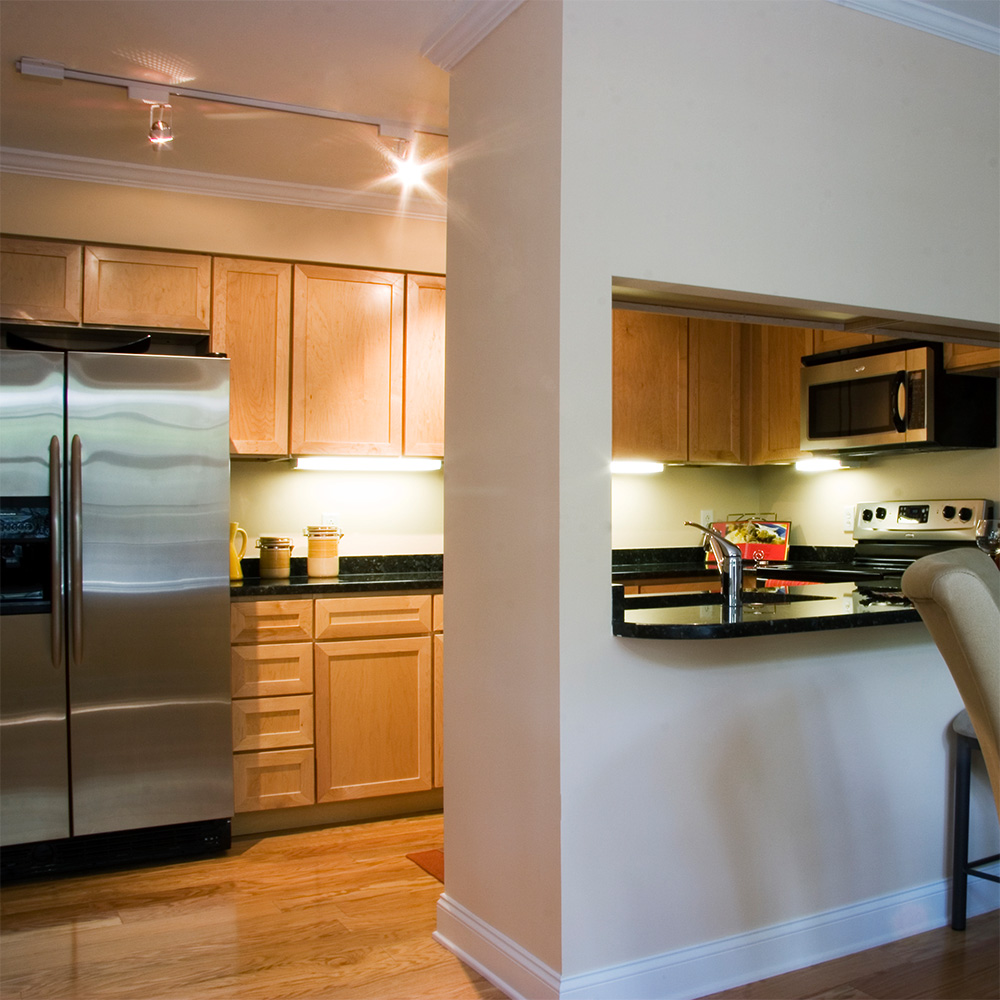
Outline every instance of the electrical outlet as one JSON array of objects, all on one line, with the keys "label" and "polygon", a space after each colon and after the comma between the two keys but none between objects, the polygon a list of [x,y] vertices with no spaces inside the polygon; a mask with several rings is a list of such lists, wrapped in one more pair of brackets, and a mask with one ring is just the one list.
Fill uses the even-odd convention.
[{"label": "electrical outlet", "polygon": [[711,526],[711,524],[714,519],[714,513],[712,509],[704,509],[700,511],[700,518],[699,523],[705,527]]},{"label": "electrical outlet", "polygon": [[855,510],[853,506],[849,505],[844,507],[843,512],[843,530],[846,532],[852,532],[854,524],[854,514]]},{"label": "electrical outlet", "polygon": [[323,512],[321,516],[321,526],[337,526],[337,514],[334,512]]}]

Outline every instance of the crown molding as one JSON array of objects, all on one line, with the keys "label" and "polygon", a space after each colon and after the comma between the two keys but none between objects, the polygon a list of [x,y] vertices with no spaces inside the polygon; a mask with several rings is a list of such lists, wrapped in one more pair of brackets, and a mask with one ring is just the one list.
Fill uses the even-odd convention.
[{"label": "crown molding", "polygon": [[921,0],[829,0],[839,5],[914,28],[1000,56],[1000,28],[972,19]]},{"label": "crown molding", "polygon": [[463,58],[517,8],[524,0],[461,0],[455,13],[425,41],[420,53],[444,71],[451,72]]},{"label": "crown molding", "polygon": [[80,157],[0,146],[0,172],[183,193],[367,214],[375,214],[432,221],[446,221],[446,204],[410,196],[406,201],[394,195],[217,174]]}]

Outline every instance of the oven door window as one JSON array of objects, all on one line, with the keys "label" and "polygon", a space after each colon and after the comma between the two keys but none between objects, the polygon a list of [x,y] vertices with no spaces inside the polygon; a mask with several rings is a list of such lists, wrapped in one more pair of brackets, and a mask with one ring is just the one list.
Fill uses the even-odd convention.
[{"label": "oven door window", "polygon": [[50,613],[51,609],[51,555],[50,510],[48,497],[1,497],[0,502],[0,614]]}]

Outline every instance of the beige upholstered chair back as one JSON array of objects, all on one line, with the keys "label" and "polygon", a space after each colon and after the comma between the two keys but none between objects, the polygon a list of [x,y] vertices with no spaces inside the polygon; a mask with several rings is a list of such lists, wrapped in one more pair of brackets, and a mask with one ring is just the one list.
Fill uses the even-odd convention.
[{"label": "beige upholstered chair back", "polygon": [[902,575],[902,590],[917,609],[948,666],[967,710],[984,756],[998,812],[1000,816],[1000,751],[997,746],[1000,733],[1000,572],[989,557],[978,549],[962,548],[927,556],[914,562]]}]

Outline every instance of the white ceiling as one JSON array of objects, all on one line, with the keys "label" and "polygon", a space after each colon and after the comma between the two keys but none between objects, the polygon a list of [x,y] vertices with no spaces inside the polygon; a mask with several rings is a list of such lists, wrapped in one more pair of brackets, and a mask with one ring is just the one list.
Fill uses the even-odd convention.
[{"label": "white ceiling", "polygon": [[[449,67],[521,0],[1,0],[0,11],[0,168],[8,170],[184,190],[221,191],[248,197],[385,212],[445,217],[447,138],[418,132],[418,154],[438,163],[428,176],[429,188],[401,202],[397,184],[387,181],[387,161],[375,127],[182,97],[173,98],[174,144],[159,150],[147,143],[148,109],[123,88],[70,80],[53,80],[21,75],[14,64],[22,56],[62,63],[71,69],[411,123],[447,132]],[[994,46],[1000,17],[1000,0],[833,0],[859,11],[894,18],[902,10],[909,24],[979,47],[977,39]],[[947,35],[941,26],[955,27],[959,35]]]}]

